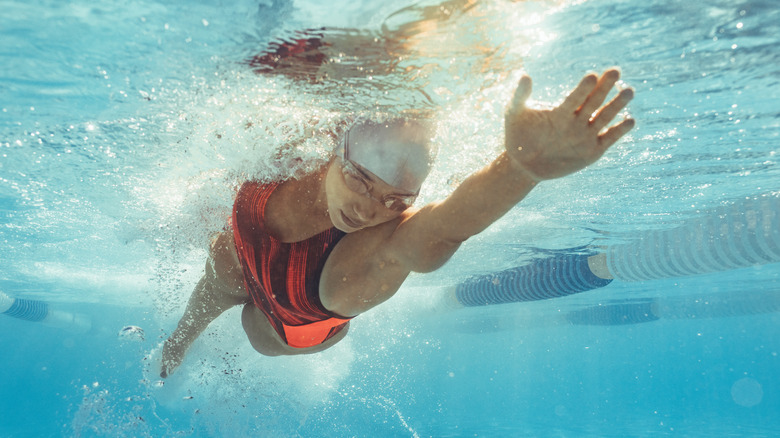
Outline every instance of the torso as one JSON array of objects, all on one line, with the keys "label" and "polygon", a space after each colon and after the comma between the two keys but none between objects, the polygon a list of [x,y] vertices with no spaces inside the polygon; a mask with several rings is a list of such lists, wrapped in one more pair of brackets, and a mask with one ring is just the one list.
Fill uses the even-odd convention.
[{"label": "torso", "polygon": [[274,236],[279,230],[269,229],[265,220],[265,212],[274,206],[269,206],[273,197],[282,186],[274,184],[245,183],[239,192],[235,202],[233,222],[236,247],[244,276],[244,283],[257,308],[261,310],[282,339],[290,346],[301,348],[317,345],[335,335],[346,325],[347,319],[325,308],[319,299],[319,280],[325,261],[335,245],[345,234],[333,227],[299,241],[285,242]]},{"label": "torso", "polygon": [[[325,312],[346,317],[355,316],[389,299],[399,288],[410,272],[389,254],[387,243],[404,216],[388,222],[348,234],[329,244],[333,251],[323,255],[324,259],[317,277],[319,288],[318,300]],[[293,244],[313,238],[333,227],[327,215],[313,213],[308,204],[319,201],[305,198],[308,193],[317,193],[316,184],[307,187],[298,180],[290,180],[279,185],[268,198],[265,210],[265,231],[277,241],[287,244]],[[318,181],[316,175],[311,180]]]}]

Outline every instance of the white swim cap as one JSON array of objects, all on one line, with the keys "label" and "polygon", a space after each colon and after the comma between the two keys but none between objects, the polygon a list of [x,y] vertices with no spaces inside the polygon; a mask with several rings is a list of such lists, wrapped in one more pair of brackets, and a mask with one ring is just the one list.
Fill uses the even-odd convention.
[{"label": "white swim cap", "polygon": [[411,119],[398,118],[382,122],[376,122],[368,120],[359,120],[346,132],[344,145],[350,160],[365,168],[388,184],[405,192],[418,193],[421,186],[431,169],[436,155],[430,142],[431,131],[428,125]]}]

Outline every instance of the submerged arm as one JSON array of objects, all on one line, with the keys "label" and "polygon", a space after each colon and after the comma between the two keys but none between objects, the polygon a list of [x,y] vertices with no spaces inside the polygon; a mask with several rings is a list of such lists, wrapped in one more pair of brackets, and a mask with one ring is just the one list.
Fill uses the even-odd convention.
[{"label": "submerged arm", "polygon": [[504,215],[519,202],[539,183],[516,166],[506,153],[502,153],[493,162],[470,176],[445,200],[427,205],[401,222],[392,237],[390,247],[397,247],[400,259],[405,260],[411,271],[429,272],[438,268],[448,260],[465,240],[481,232]]},{"label": "submerged arm", "polygon": [[501,217],[525,197],[540,181],[560,177],[577,171],[596,161],[607,148],[633,127],[633,120],[627,119],[605,130],[604,129],[634,95],[630,89],[624,90],[614,99],[602,107],[604,99],[619,77],[617,70],[610,70],[599,78],[589,74],[560,106],[552,110],[534,110],[526,108],[525,103],[531,91],[531,78],[523,77],[505,116],[505,151],[490,164],[469,177],[444,201],[431,204],[415,212],[409,211],[396,220],[347,235],[334,249],[327,261],[321,277],[320,298],[327,309],[346,316],[357,315],[386,300],[396,292],[411,271],[424,272],[435,270],[447,261],[464,240],[482,231]]},{"label": "submerged arm", "polygon": [[505,115],[505,151],[490,164],[469,177],[445,200],[428,206],[404,218],[388,241],[388,250],[394,252],[401,262],[413,271],[425,272],[436,269],[449,259],[463,241],[485,229],[501,217],[519,202],[541,181],[565,176],[580,170],[595,162],[613,144],[633,127],[635,121],[628,119],[606,128],[633,97],[633,90],[625,89],[607,104],[602,106],[607,95],[620,77],[618,70],[612,68],[599,77],[593,74],[587,75],[561,105],[551,110],[528,109],[525,104],[531,93],[531,80],[526,75],[522,78]]}]

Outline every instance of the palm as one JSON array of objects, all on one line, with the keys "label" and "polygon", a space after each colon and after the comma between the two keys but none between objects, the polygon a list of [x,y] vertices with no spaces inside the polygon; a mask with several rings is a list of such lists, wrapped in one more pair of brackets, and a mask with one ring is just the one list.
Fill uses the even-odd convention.
[{"label": "palm", "polygon": [[603,101],[620,76],[617,70],[609,70],[599,78],[594,75],[585,76],[578,86],[559,107],[549,110],[528,109],[524,104],[531,92],[531,80],[526,75],[522,78],[505,118],[505,143],[508,155],[533,178],[538,181],[561,177],[577,171],[595,162],[613,144],[634,126],[633,120],[627,119],[605,130],[607,126],[633,97],[632,89],[625,89],[611,101],[602,107]]}]

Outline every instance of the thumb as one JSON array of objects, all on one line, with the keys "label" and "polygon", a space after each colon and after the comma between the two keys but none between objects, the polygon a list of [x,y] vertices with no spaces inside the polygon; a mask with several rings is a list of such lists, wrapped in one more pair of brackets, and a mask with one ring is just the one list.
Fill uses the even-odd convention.
[{"label": "thumb", "polygon": [[525,107],[525,103],[531,94],[532,90],[532,81],[529,76],[524,74],[521,78],[516,89],[508,109],[509,112],[519,112]]}]

